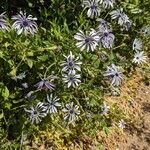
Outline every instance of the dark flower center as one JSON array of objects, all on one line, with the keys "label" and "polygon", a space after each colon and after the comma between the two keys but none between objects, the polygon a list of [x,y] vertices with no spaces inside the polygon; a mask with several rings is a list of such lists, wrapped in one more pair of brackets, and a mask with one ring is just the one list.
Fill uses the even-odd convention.
[{"label": "dark flower center", "polygon": [[32,113],[35,115],[39,114],[38,113],[36,110]]},{"label": "dark flower center", "polygon": [[97,6],[95,5],[93,5],[89,8],[93,9],[97,9]]},{"label": "dark flower center", "polygon": [[74,64],[71,60],[68,64],[71,68]]},{"label": "dark flower center", "polygon": [[90,43],[93,39],[91,37],[87,37],[85,40],[85,43]]},{"label": "dark flower center", "polygon": [[123,20],[123,14],[121,12],[118,16],[118,18],[122,18]]},{"label": "dark flower center", "polygon": [[49,104],[49,106],[54,106],[54,102],[52,100]]},{"label": "dark flower center", "polygon": [[43,79],[44,85],[45,83],[45,82],[49,81],[47,79]]},{"label": "dark flower center", "polygon": [[119,76],[119,74],[117,73],[115,73],[115,76]]},{"label": "dark flower center", "polygon": [[73,114],[74,112],[74,110],[72,108],[70,111],[70,114]]},{"label": "dark flower center", "polygon": [[131,22],[127,22],[126,24],[128,28],[129,27],[131,26]]},{"label": "dark flower center", "polygon": [[23,24],[24,27],[28,26],[28,21],[26,20],[24,20],[22,24]]},{"label": "dark flower center", "polygon": [[139,59],[139,57],[136,57],[136,59]]},{"label": "dark flower center", "polygon": [[105,31],[104,36],[108,36],[109,34],[110,33],[106,32]]},{"label": "dark flower center", "polygon": [[135,47],[136,47],[136,44],[132,45]]},{"label": "dark flower center", "polygon": [[75,79],[72,77],[70,77],[70,80],[73,81]]},{"label": "dark flower center", "polygon": [[106,27],[107,26],[107,22],[106,21],[102,21],[101,24],[102,26]]}]

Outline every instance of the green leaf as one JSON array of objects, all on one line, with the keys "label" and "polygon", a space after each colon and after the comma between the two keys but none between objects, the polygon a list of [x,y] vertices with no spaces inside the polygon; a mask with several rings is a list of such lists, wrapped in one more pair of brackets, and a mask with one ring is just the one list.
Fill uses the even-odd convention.
[{"label": "green leaf", "polygon": [[3,45],[6,47],[6,48],[10,46],[11,44],[7,42]]},{"label": "green leaf", "polygon": [[13,68],[10,73],[11,76],[16,76],[17,69],[15,68]]},{"label": "green leaf", "polygon": [[34,5],[32,3],[28,3],[29,7],[32,7]]},{"label": "green leaf", "polygon": [[44,4],[44,0],[40,0],[40,3]]},{"label": "green leaf", "polygon": [[24,99],[21,99],[17,100],[13,100],[13,102],[14,104],[22,102]]},{"label": "green leaf", "polygon": [[4,116],[3,110],[0,114],[0,121]]},{"label": "green leaf", "polygon": [[43,61],[49,60],[48,59],[49,56],[47,55],[41,55],[43,56],[39,56],[38,59],[38,60]]},{"label": "green leaf", "polygon": [[9,91],[7,87],[1,82],[0,85],[0,93],[4,99],[8,99],[9,95]]},{"label": "green leaf", "polygon": [[27,59],[27,63],[30,68],[34,67],[33,66],[33,60],[29,59]]},{"label": "green leaf", "polygon": [[104,132],[108,135],[109,131],[109,128],[107,127],[103,127]]},{"label": "green leaf", "polygon": [[33,56],[34,55],[32,51],[28,52],[27,51],[27,56]]},{"label": "green leaf", "polygon": [[5,107],[4,108],[10,109],[12,105],[11,103],[5,103]]},{"label": "green leaf", "polygon": [[0,58],[3,58],[4,55],[2,51],[0,51]]}]

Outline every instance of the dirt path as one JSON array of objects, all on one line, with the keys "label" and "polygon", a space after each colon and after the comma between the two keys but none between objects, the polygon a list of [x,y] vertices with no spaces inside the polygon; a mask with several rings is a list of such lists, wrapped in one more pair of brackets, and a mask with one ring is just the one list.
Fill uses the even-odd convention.
[{"label": "dirt path", "polygon": [[136,73],[132,78],[124,84],[121,90],[122,91],[120,96],[119,97],[107,96],[105,98],[109,103],[116,104],[127,114],[126,118],[129,119],[129,123],[128,123],[124,132],[121,130],[119,131],[117,127],[113,127],[108,135],[109,136],[104,135],[101,133],[99,134],[102,141],[106,148],[106,150],[150,150],[150,87],[149,85],[145,85],[143,81],[142,83],[142,78],[140,73]]}]

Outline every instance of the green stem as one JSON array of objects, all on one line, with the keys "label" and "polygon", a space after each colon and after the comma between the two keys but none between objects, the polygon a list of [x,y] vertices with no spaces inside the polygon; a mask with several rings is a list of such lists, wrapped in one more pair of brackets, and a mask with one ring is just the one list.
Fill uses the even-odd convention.
[{"label": "green stem", "polygon": [[112,48],[112,50],[119,48],[124,46],[124,43],[116,47]]},{"label": "green stem", "polygon": [[17,66],[16,69],[16,71],[24,60],[25,58],[25,52],[21,60]]},{"label": "green stem", "polygon": [[20,143],[20,147],[19,150],[22,150],[23,140],[23,133],[24,125],[23,123],[22,130]]},{"label": "green stem", "polygon": [[75,100],[78,105],[82,111],[83,113],[84,111],[78,100],[75,98]]},{"label": "green stem", "polygon": [[104,19],[106,19],[106,18],[109,14],[111,11],[110,11],[105,15]]},{"label": "green stem", "polygon": [[3,116],[5,124],[7,125],[7,122],[5,116],[3,109],[2,110]]},{"label": "green stem", "polygon": [[49,66],[47,68],[44,74],[44,78],[46,78],[48,70],[54,65],[54,63]]},{"label": "green stem", "polygon": [[113,49],[110,49],[111,53],[110,54],[110,60],[112,64],[113,62],[114,57],[113,53]]}]

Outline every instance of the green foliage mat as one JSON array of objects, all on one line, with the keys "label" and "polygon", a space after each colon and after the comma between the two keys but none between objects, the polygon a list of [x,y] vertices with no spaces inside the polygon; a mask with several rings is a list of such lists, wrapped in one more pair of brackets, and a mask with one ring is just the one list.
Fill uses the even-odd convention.
[{"label": "green foliage mat", "polygon": [[[78,0],[53,0],[49,1],[43,0],[38,0],[34,1],[30,0],[18,1],[5,0],[0,2],[0,8],[1,12],[6,12],[8,22],[10,26],[9,31],[0,30],[0,116],[0,150],[31,149],[31,141],[40,141],[41,136],[47,137],[51,137],[51,144],[54,149],[58,149],[59,145],[68,144],[75,140],[79,141],[86,135],[95,139],[98,130],[104,130],[108,134],[113,121],[117,123],[122,119],[128,122],[125,117],[124,111],[116,106],[110,106],[109,114],[105,115],[102,114],[102,106],[105,101],[103,98],[103,94],[119,95],[119,87],[110,86],[110,78],[104,77],[107,67],[113,63],[122,68],[125,80],[129,77],[129,73],[133,73],[136,66],[132,61],[134,54],[132,47],[133,42],[135,38],[140,38],[143,42],[143,49],[149,57],[149,36],[144,36],[141,32],[141,28],[149,25],[150,21],[149,11],[150,1],[148,0],[125,0],[121,2],[116,0],[116,5],[114,9],[103,10],[99,18],[104,18],[111,23],[115,39],[114,47],[110,49],[99,47],[94,52],[81,51],[76,45],[77,41],[75,40],[74,36],[79,30],[88,31],[92,28],[98,28],[99,22],[94,19],[87,18],[87,11],[83,10],[82,2]],[[68,88],[61,78],[63,73],[61,64],[65,57],[69,55],[70,51],[82,61],[80,74],[81,76],[81,82],[79,86]],[[24,110],[29,108],[32,106],[36,106],[38,102],[47,102],[46,94],[50,94],[52,93],[59,98],[61,105],[58,109],[57,113],[53,114],[49,114],[45,116],[39,124],[29,122],[29,114]],[[14,22],[10,18],[21,10],[37,18],[38,30],[37,34],[33,35],[17,35],[16,31],[10,27]],[[133,23],[133,25],[129,31],[122,31],[116,20],[111,20],[110,11],[122,7]],[[77,105],[80,112],[78,119],[71,123],[64,119],[64,112],[62,111],[70,101]],[[35,86],[41,79],[49,76],[50,74],[58,77],[54,80],[55,88],[52,92],[46,88],[42,89],[38,89]],[[24,87],[26,83],[28,87]]]}]

